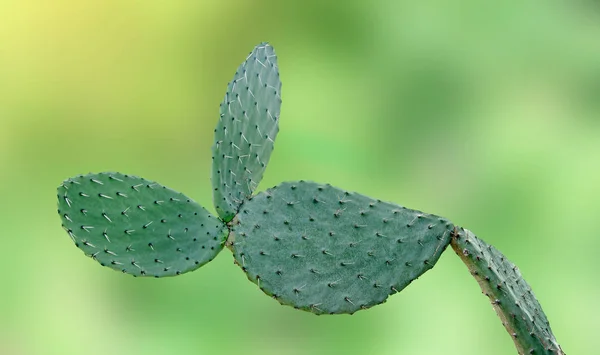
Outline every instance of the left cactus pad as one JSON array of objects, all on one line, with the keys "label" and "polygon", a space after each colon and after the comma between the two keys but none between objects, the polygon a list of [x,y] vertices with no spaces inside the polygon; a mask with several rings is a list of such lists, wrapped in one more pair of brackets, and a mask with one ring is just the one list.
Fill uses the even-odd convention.
[{"label": "left cactus pad", "polygon": [[209,213],[201,206],[184,195],[159,184],[139,177],[117,173],[99,173],[74,177],[64,181],[58,188],[58,210],[63,226],[78,248],[104,266],[136,276],[150,276],[154,277],[173,276],[194,270],[212,260],[222,249],[227,230],[223,222]]}]

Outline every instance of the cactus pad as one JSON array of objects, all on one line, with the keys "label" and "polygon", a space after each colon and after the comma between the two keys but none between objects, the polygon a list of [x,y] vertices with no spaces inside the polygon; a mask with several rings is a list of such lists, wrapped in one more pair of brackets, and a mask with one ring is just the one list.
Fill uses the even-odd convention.
[{"label": "cactus pad", "polygon": [[520,354],[563,354],[562,350],[554,337],[547,319],[531,288],[523,278],[517,267],[495,248],[475,236],[471,231],[461,228],[453,234],[452,247],[468,267],[471,273],[478,282],[484,294],[489,297],[493,306],[505,327],[511,336]]},{"label": "cactus pad", "polygon": [[449,243],[453,225],[443,218],[377,200],[355,193],[346,192],[332,186],[301,181],[285,183],[257,195],[243,204],[229,240],[236,262],[263,291],[283,304],[318,314],[352,313],[384,302],[389,295],[400,291],[434,265]]},{"label": "cactus pad", "polygon": [[220,107],[220,118],[215,131],[215,141],[213,147],[212,180],[214,204],[219,215],[226,223],[234,217],[244,199],[250,196],[261,180],[272,151],[278,129],[281,101],[281,86],[276,55],[273,47],[266,43],[260,43],[250,54],[237,70],[233,79],[229,84],[225,97]]},{"label": "cactus pad", "polygon": [[58,187],[58,210],[64,228],[78,247],[102,265],[136,276],[173,276],[196,269],[214,258],[222,248],[227,229],[223,222],[208,213],[205,209],[182,194],[150,181],[138,177],[116,173],[101,173],[75,177],[67,180]]}]

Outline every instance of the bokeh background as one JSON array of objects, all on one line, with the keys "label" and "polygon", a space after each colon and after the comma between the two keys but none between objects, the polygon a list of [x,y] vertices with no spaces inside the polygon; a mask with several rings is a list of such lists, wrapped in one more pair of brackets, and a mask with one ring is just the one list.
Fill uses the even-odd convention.
[{"label": "bokeh background", "polygon": [[267,40],[277,49],[283,83],[281,129],[273,156],[259,191],[285,180],[305,179],[323,182],[450,218],[499,248],[518,265],[538,297],[564,350],[570,354],[592,354],[598,351],[597,332],[600,327],[599,237],[600,207],[600,8],[598,1],[518,0],[490,1],[463,0],[281,1],[152,1],[1,0],[0,5],[0,327],[0,355],[61,354],[433,354],[514,354],[514,347],[485,297],[451,249],[443,255],[436,267],[385,304],[350,316],[316,316],[281,306],[245,279],[228,251],[198,271],[170,279],[137,279],[100,267],[80,252],[61,228],[56,212],[55,189],[64,179],[80,173],[114,170],[146,177],[183,192],[213,211],[210,180],[212,134],[227,82],[255,44]]}]

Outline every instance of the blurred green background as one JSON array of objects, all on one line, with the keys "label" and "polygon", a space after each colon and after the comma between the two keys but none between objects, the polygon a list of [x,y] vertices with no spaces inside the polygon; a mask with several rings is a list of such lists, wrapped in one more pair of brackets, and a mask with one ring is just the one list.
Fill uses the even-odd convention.
[{"label": "blurred green background", "polygon": [[256,43],[269,40],[277,50],[283,83],[281,131],[260,191],[285,180],[307,179],[323,182],[450,218],[499,248],[518,265],[536,293],[564,350],[570,354],[597,354],[597,332],[600,327],[599,237],[600,191],[600,7],[598,2],[545,0],[463,1],[390,0],[300,1],[116,1],[20,1],[0,0],[0,244],[0,354],[283,354],[513,354],[517,352],[485,297],[452,250],[443,255],[436,268],[381,306],[349,316],[317,316],[280,306],[245,279],[228,250],[199,271],[168,279],[137,279],[100,267],[81,253],[61,228],[56,211],[55,190],[62,180],[80,173],[114,170],[146,177],[188,194],[212,211],[210,172],[212,135],[227,82]]}]

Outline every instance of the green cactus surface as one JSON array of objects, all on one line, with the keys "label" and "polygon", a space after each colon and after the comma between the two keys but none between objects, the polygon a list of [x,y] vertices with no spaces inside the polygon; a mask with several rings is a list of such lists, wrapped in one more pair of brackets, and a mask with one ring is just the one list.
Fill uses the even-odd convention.
[{"label": "green cactus surface", "polygon": [[210,214],[202,207],[184,195],[159,184],[139,177],[117,173],[100,173],[69,178],[58,187],[58,210],[64,228],[78,247],[102,265],[131,275],[160,277],[177,275],[196,269],[214,258],[222,248],[227,234],[227,229],[223,222]]},{"label": "green cactus surface", "polygon": [[227,222],[234,217],[244,199],[250,196],[261,180],[272,151],[278,129],[281,101],[281,85],[276,55],[273,47],[266,43],[260,43],[250,54],[237,70],[233,79],[229,84],[225,97],[220,107],[220,118],[215,131],[215,140],[212,150],[213,155],[212,178],[214,204],[220,217]]},{"label": "green cactus surface", "polygon": [[355,193],[347,192],[331,186],[301,181],[287,182],[259,194],[243,204],[229,241],[237,263],[260,288],[283,304],[318,314],[352,313],[384,302],[389,295],[400,291],[434,265],[450,241],[453,224],[443,218],[377,200]]},{"label": "green cactus surface", "polygon": [[563,353],[552,332],[548,321],[539,303],[528,284],[523,278],[517,267],[512,263],[499,251],[474,235],[471,231],[461,228],[453,232],[452,246],[455,251],[468,267],[471,273],[478,282],[484,294],[488,296],[496,312],[507,330],[512,337],[519,354],[550,354],[554,355]]}]

